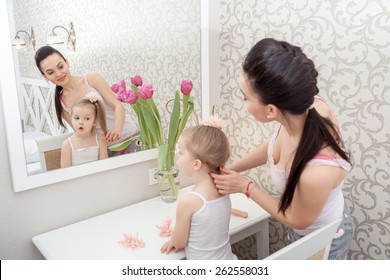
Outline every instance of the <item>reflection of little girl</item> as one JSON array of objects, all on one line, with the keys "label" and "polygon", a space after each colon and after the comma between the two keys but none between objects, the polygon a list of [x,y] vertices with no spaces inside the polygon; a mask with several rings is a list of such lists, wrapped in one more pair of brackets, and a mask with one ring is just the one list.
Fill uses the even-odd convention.
[{"label": "reflection of little girl", "polygon": [[171,240],[165,243],[161,249],[162,253],[176,252],[185,247],[186,259],[237,259],[231,250],[231,246],[229,242],[229,227],[231,208],[230,196],[223,196],[219,194],[209,173],[212,172],[219,173],[219,167],[225,164],[230,155],[230,148],[226,135],[222,132],[220,122],[211,121],[203,125],[199,125],[188,129],[183,132],[178,141],[178,148],[176,158],[176,162],[182,174],[193,177],[195,182],[195,186],[190,193],[184,195],[178,202],[176,212],[176,223],[172,235]]},{"label": "reflection of little girl", "polygon": [[107,158],[107,145],[106,141],[103,137],[98,135],[95,126],[99,122],[100,125],[104,133],[107,131],[104,108],[97,94],[86,94],[86,97],[77,102],[72,106],[71,115],[71,122],[75,133],[63,142],[61,150],[61,167],[66,167],[73,166],[101,159]]}]

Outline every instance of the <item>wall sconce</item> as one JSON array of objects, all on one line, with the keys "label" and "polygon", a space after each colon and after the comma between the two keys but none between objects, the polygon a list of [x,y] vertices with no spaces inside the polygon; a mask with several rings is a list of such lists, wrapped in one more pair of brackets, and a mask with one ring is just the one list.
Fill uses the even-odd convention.
[{"label": "wall sconce", "polygon": [[28,38],[28,43],[29,41],[32,45],[34,52],[35,50],[36,40],[33,28],[31,28],[31,34],[24,30],[18,30],[13,40],[12,41],[12,46],[17,49],[20,49],[27,46],[27,44],[25,40],[19,37],[19,34],[23,33],[27,34]]},{"label": "wall sconce", "polygon": [[[49,45],[59,45],[63,44],[67,42],[71,43],[72,45],[73,50],[75,51],[76,47],[76,36],[73,24],[73,22],[70,23],[70,28],[69,30],[63,26],[60,25],[53,27],[52,32],[48,38],[47,39],[46,44]],[[55,33],[55,30],[60,28],[64,29],[67,33],[67,39],[64,38],[59,36]]]}]

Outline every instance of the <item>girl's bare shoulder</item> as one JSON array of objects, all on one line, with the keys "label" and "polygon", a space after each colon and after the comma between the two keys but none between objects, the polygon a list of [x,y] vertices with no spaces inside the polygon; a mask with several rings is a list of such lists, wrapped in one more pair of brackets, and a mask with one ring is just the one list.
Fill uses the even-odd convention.
[{"label": "girl's bare shoulder", "polygon": [[71,145],[69,139],[71,136],[70,137],[64,140],[61,146],[61,149],[64,150],[69,150],[71,149]]},{"label": "girl's bare shoulder", "polygon": [[198,196],[193,194],[194,193],[188,193],[184,195],[178,200],[178,208],[186,209],[186,211],[194,212],[201,208],[201,207],[203,204],[203,200],[199,197]]}]

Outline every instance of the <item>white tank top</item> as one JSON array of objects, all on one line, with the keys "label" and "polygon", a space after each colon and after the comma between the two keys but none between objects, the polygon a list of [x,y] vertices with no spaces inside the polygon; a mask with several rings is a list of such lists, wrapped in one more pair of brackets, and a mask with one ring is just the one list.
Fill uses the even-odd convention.
[{"label": "white tank top", "polygon": [[204,202],[203,206],[191,216],[189,239],[185,248],[186,259],[191,260],[228,260],[237,259],[237,257],[232,253],[229,238],[229,227],[231,212],[231,202],[229,196],[224,196],[214,200],[208,201],[200,194],[196,192],[188,193],[197,196]]},{"label": "white tank top", "polygon": [[71,159],[72,163],[72,166],[74,166],[90,162],[95,161],[99,159],[99,148],[97,134],[95,135],[96,145],[96,146],[87,147],[83,148],[77,148],[75,149],[72,142],[70,136],[68,139],[72,149],[71,153],[72,157]]},{"label": "white tank top", "polygon": [[[300,235],[305,235],[331,222],[342,216],[344,205],[344,197],[342,192],[342,188],[344,184],[343,180],[338,186],[330,191],[329,196],[322,211],[313,224],[306,228],[301,230],[295,229],[293,230]],[[279,169],[275,166],[273,155],[273,147],[280,128],[280,125],[273,135],[268,146],[268,152],[267,165],[272,182],[281,194],[284,191],[289,174],[290,173]],[[327,165],[340,167],[350,172],[351,167],[350,163],[341,158],[333,158],[328,155],[321,154],[317,154],[313,159],[308,162],[308,165]]]}]

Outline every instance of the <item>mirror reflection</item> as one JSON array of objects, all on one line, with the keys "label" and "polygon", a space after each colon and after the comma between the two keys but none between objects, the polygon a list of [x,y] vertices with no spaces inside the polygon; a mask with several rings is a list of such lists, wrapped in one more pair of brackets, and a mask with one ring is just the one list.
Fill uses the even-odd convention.
[{"label": "mirror reflection", "polygon": [[[19,30],[34,30],[36,49],[45,45],[54,28],[59,25],[67,28],[72,24],[74,40],[66,40],[58,49],[69,62],[70,71],[75,75],[81,76],[96,72],[111,85],[122,79],[128,80],[135,75],[139,75],[154,85],[154,98],[160,111],[164,111],[166,103],[171,99],[181,80],[190,78],[194,83],[195,110],[199,116],[200,101],[200,0],[169,1],[117,0],[94,1],[58,0],[34,0],[30,1],[18,0],[10,0],[8,4],[10,15],[11,36]],[[46,149],[54,143],[42,143],[48,136],[57,141],[62,141],[72,130],[69,125],[64,128],[58,123],[54,103],[54,84],[46,80],[38,70],[35,64],[33,47],[27,43],[25,49],[15,50],[14,55],[20,112],[23,129],[23,136],[28,174],[33,175],[56,167],[50,166],[49,160],[56,155],[48,155],[44,166],[38,150]],[[166,129],[169,118],[167,114],[162,114],[162,123]],[[68,36],[66,30],[56,28],[57,36]],[[131,110],[127,110],[130,118],[137,120]]]}]

